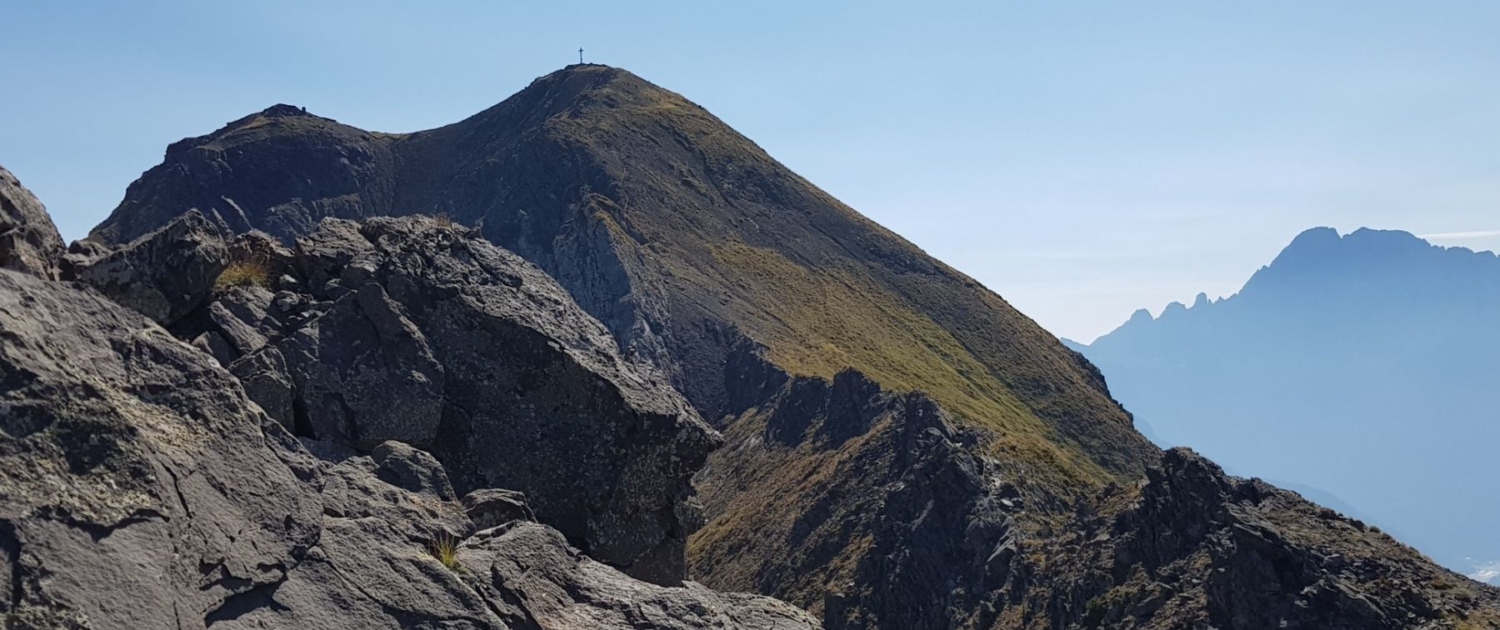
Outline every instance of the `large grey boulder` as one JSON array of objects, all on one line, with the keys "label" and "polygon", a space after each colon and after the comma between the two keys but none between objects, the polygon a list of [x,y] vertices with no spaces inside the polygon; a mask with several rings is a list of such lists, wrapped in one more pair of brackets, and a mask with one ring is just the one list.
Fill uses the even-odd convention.
[{"label": "large grey boulder", "polygon": [[75,268],[77,279],[96,288],[111,299],[146,315],[164,326],[172,324],[190,312],[207,298],[220,274],[230,263],[228,248],[218,228],[193,209],[165,225],[96,260],[79,262]]},{"label": "large grey boulder", "polygon": [[578,307],[562,287],[537,267],[467,230],[445,226],[424,217],[368,219],[359,229],[370,248],[352,255],[339,277],[347,285],[378,282],[411,316],[444,366],[446,378],[442,425],[432,453],[444,462],[461,492],[490,486],[522,490],[539,520],[562,531],[575,546],[637,578],[673,585],[685,577],[685,540],[699,525],[691,478],[721,440],[658,372],[624,357],[605,327]]},{"label": "large grey boulder", "polygon": [[365,450],[387,440],[399,440],[419,445],[430,445],[437,435],[443,407],[444,371],[434,356],[426,338],[380,285],[371,283],[341,298],[327,313],[296,332],[278,347],[284,353],[309,425],[318,437],[337,439]]},{"label": "large grey boulder", "polygon": [[703,628],[728,629],[791,630],[819,627],[810,614],[777,600],[761,596],[719,593],[692,582],[674,589],[633,580],[613,568],[583,556],[569,547],[558,531],[537,524],[520,522],[479,532],[460,547],[457,559],[472,573],[472,582],[481,593],[513,592],[524,605],[525,619],[506,619],[514,628],[567,628],[688,630]]},{"label": "large grey boulder", "polygon": [[0,270],[0,438],[0,546],[7,597],[0,599],[0,618],[21,627],[158,628],[202,627],[202,620],[236,597],[280,581],[319,540],[321,504],[311,480],[317,471],[298,463],[290,435],[266,419],[211,357],[175,339],[140,314],[124,309],[94,292]]},{"label": "large grey boulder", "polygon": [[41,202],[4,167],[0,167],[0,267],[49,279],[56,279],[58,263],[64,252],[63,241]]},{"label": "large grey boulder", "polygon": [[208,318],[239,356],[256,351],[268,343],[268,334],[279,327],[279,323],[269,315],[274,295],[264,287],[252,285],[228,288],[209,305]]},{"label": "large grey boulder", "polygon": [[274,420],[290,431],[295,429],[295,404],[293,382],[283,355],[276,348],[268,348],[260,352],[235,360],[226,367],[239,379],[248,396],[254,401]]},{"label": "large grey boulder", "polygon": [[[285,323],[284,338],[236,361],[231,370],[244,379],[249,392],[268,412],[304,436],[368,450],[389,439],[426,447],[445,465],[458,492],[507,487],[522,492],[538,520],[561,530],[574,546],[636,577],[671,585],[685,578],[685,540],[701,523],[690,479],[721,440],[652,367],[624,357],[604,326],[581,310],[565,290],[539,269],[468,230],[416,217],[355,222],[330,219],[296,244],[290,275],[308,293],[280,292],[268,311]],[[207,308],[211,314],[233,310],[224,296]]]}]

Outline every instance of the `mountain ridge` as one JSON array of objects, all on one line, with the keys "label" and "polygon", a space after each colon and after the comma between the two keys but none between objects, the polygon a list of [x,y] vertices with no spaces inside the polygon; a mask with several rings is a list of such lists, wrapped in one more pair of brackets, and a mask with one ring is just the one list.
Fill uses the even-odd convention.
[{"label": "mountain ridge", "polygon": [[[845,367],[859,368],[892,388],[925,390],[969,421],[999,423],[1009,437],[1003,446],[1033,460],[1069,462],[1057,470],[1087,483],[1139,471],[1151,458],[1149,447],[1132,437],[1127,419],[1051,337],[988,290],[841,204],[777,163],[754,144],[684,98],[615,68],[584,64],[542,77],[508,100],[453,125],[397,136],[373,134],[280,105],[240,119],[212,134],[176,143],[165,161],[132,186],[118,209],[88,238],[115,243],[160,221],[141,208],[198,208],[235,233],[255,228],[285,239],[309,229],[317,216],[358,217],[390,214],[446,214],[461,223],[480,226],[492,240],[547,269],[630,350],[650,357],[663,366],[708,418],[717,418],[722,407],[722,387],[682,374],[722,371],[724,321],[768,347],[774,359],[796,372],[829,377]],[[286,174],[302,182],[277,199],[265,198],[263,181]],[[788,304],[772,294],[826,294],[827,305]],[[266,164],[238,159],[252,146],[269,153]],[[527,181],[567,182],[562,189],[537,189]],[[983,329],[967,320],[993,312]],[[279,169],[295,161],[301,168],[293,175]],[[858,317],[874,311],[886,314],[877,321]],[[1028,372],[1004,374],[1010,365]],[[195,183],[187,173],[207,173]]]},{"label": "mountain ridge", "polygon": [[[275,239],[294,242],[292,285],[299,305],[289,327],[216,297],[208,323],[173,322],[174,332],[232,360],[272,407],[284,401],[286,381],[270,359],[250,365],[211,336],[255,340],[221,312],[247,311],[274,329],[347,329],[325,298],[359,297],[362,312],[389,313],[376,289],[350,289],[380,277],[389,295],[410,295],[413,283],[400,270],[423,257],[383,215],[435,215],[417,223],[485,239],[541,268],[611,334],[625,358],[659,369],[727,439],[695,475],[707,522],[687,542],[689,576],[721,590],[756,590],[812,611],[829,628],[1073,628],[1106,624],[1142,627],[1447,627],[1489,617],[1496,594],[1450,576],[1387,537],[1262,483],[1236,480],[1191,451],[1160,452],[1133,429],[1131,415],[1114,402],[1100,372],[993,293],[809,184],[699,106],[619,69],[573,65],[537,80],[512,98],[454,125],[405,135],[371,133],[277,106],[181,144],[128,189],[122,203],[79,249],[148,254],[160,250],[126,238],[170,239],[151,227],[191,221],[234,235],[233,246],[277,259]],[[304,398],[338,384],[346,358],[298,362],[291,394]],[[444,298],[509,280],[477,277],[427,289]],[[405,342],[369,356],[385,364],[427,363]],[[660,512],[668,540],[695,525],[690,497],[682,514]],[[434,449],[466,477],[465,442],[438,442]],[[337,413],[293,424],[300,432],[340,434]],[[619,523],[580,539],[591,549],[610,549]],[[307,233],[353,231],[373,237],[335,237],[326,248]],[[400,248],[399,264],[356,252]]]}]

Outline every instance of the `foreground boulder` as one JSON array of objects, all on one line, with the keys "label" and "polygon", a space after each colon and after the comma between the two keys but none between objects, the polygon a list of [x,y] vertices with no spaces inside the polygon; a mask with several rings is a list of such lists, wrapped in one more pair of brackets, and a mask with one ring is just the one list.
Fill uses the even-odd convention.
[{"label": "foreground boulder", "polygon": [[537,519],[562,531],[569,541],[593,557],[638,578],[673,585],[685,579],[685,540],[701,524],[691,479],[721,439],[653,367],[622,355],[606,328],[575,305],[569,294],[541,270],[481,238],[476,231],[421,217],[359,221],[328,220],[294,247],[272,291],[255,285],[224,290],[176,328],[184,339],[213,334],[228,340],[235,354],[228,366],[259,405],[297,436],[337,442],[365,452],[390,439],[429,449],[446,467],[458,492],[500,487],[523,491]]},{"label": "foreground boulder", "polygon": [[387,440],[400,440],[427,447],[437,436],[443,408],[444,369],[434,356],[427,339],[379,284],[370,283],[335,303],[326,313],[295,332],[286,342],[278,346],[288,361],[296,393],[309,427],[318,437],[334,438],[365,450]]},{"label": "foreground boulder", "polygon": [[218,229],[194,209],[159,229],[147,234],[95,260],[79,263],[75,269],[76,277],[119,303],[146,315],[164,326],[172,324],[193,310],[208,296],[221,272],[229,265],[228,248]]},{"label": "foreground boulder", "polygon": [[41,202],[4,167],[0,167],[0,267],[45,278],[56,278],[59,261],[64,251],[63,241]]},{"label": "foreground boulder", "polygon": [[513,626],[541,629],[562,628],[648,628],[664,630],[687,630],[695,628],[731,628],[781,630],[816,627],[816,622],[806,612],[773,599],[737,593],[718,593],[691,582],[676,590],[629,579],[612,568],[584,557],[568,547],[561,535],[554,530],[531,523],[515,523],[509,527],[499,527],[481,532],[465,542],[458,552],[459,561],[472,569],[480,592],[515,591],[525,603],[534,626],[517,620]]},{"label": "foreground boulder", "polygon": [[178,341],[150,321],[92,292],[0,271],[0,394],[0,545],[4,591],[15,596],[0,601],[0,613],[19,627],[174,628],[191,619],[199,624],[232,597],[279,581],[318,543],[322,508],[310,469],[287,461],[291,436],[266,420],[231,377],[206,355]]},{"label": "foreground boulder", "polygon": [[[512,518],[501,528],[478,533],[440,463],[429,454],[396,441],[379,444],[367,455],[332,440],[300,442],[248,400],[235,379],[210,356],[172,337],[148,319],[89,290],[0,270],[0,453],[0,593],[0,627],[142,630],[148,628],[474,629],[613,628],[816,628],[807,614],[765,597],[717,594],[699,586],[667,587],[646,584],[580,555],[557,530]],[[521,518],[528,514],[523,495],[501,492]]]}]

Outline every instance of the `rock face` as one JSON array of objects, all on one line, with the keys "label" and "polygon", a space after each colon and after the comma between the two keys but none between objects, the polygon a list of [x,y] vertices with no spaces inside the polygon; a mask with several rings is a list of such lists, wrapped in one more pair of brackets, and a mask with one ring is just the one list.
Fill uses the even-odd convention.
[{"label": "rock face", "polygon": [[96,288],[115,301],[146,315],[164,326],[172,324],[193,310],[208,296],[221,272],[229,265],[228,250],[220,231],[197,211],[190,211],[157,230],[143,236],[95,260],[78,264],[74,272],[77,279]]},{"label": "rock face", "polygon": [[20,627],[157,628],[201,625],[231,598],[279,582],[319,540],[321,508],[311,470],[286,454],[292,437],[269,422],[243,394],[234,379],[206,355],[176,340],[149,321],[91,292],[0,271],[0,366],[3,448],[0,452],[0,548],[6,549],[7,599],[2,612]]},{"label": "rock face", "polygon": [[724,447],[697,478],[711,521],[692,541],[693,574],[711,576],[719,586],[772,593],[821,614],[826,628],[917,628],[990,627],[996,610],[988,606],[991,591],[1005,583],[1022,533],[1014,520],[1027,505],[1016,485],[991,460],[971,454],[980,433],[956,427],[947,414],[925,395],[888,393],[858,372],[846,371],[832,379],[787,377],[764,359],[762,349],[744,345],[735,352],[728,387],[732,400],[764,400],[766,386],[776,387],[767,404],[744,408],[729,423]]},{"label": "rock face", "polygon": [[[531,522],[477,533],[438,459],[405,444],[385,441],[366,456],[332,440],[300,442],[250,402],[234,378],[207,354],[177,340],[154,323],[88,289],[0,271],[0,497],[0,625],[9,628],[84,628],[96,630],[158,628],[303,628],[322,629],[415,628],[816,628],[807,614],[765,597],[716,594],[699,586],[665,587],[643,583],[579,555],[557,531]],[[446,565],[437,551],[447,544],[459,546]]]},{"label": "rock face", "polygon": [[718,593],[691,582],[679,589],[669,589],[625,578],[618,571],[582,556],[568,547],[559,532],[530,523],[514,523],[512,527],[499,527],[479,533],[462,545],[457,556],[465,566],[474,567],[480,592],[511,591],[527,604],[527,619],[513,621],[512,627],[540,630],[554,628],[648,628],[664,630],[687,630],[700,628],[788,630],[818,627],[816,621],[803,611],[766,597]]},{"label": "rock face", "polygon": [[41,202],[4,167],[0,167],[0,267],[45,278],[56,278],[59,261],[64,251],[63,242]]},{"label": "rock face", "polygon": [[285,355],[293,379],[295,396],[312,431],[320,437],[333,438],[366,449],[390,439],[426,446],[431,444],[437,433],[443,406],[444,374],[426,339],[379,284],[370,283],[344,296],[320,317],[293,333],[290,340],[278,346]]},{"label": "rock face", "polygon": [[[622,357],[608,331],[574,304],[566,292],[538,268],[480,238],[474,231],[417,217],[356,222],[329,220],[288,252],[279,283],[299,289],[240,288],[221,293],[176,329],[183,338],[215,333],[229,339],[237,354],[228,369],[241,379],[248,394],[282,425],[299,435],[367,450],[391,439],[429,449],[445,466],[459,492],[501,487],[523,491],[537,519],[558,529],[592,557],[645,580],[674,585],[685,577],[685,539],[702,523],[690,478],[721,440],[651,366]],[[231,247],[250,248],[239,238]]]}]

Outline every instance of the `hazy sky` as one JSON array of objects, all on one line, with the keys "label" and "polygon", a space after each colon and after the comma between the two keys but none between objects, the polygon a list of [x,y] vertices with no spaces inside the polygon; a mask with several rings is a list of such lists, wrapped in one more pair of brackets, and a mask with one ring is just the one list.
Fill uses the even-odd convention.
[{"label": "hazy sky", "polygon": [[118,203],[127,184],[160,160],[167,144],[282,101],[371,130],[411,131],[453,122],[505,98],[538,76],[575,61],[581,45],[589,60],[624,67],[702,104],[818,185],[988,285],[1055,333],[1087,341],[1121,323],[1133,309],[1231,293],[1297,233],[1315,225],[1392,228],[1442,236],[1436,243],[1500,249],[1500,1],[1162,2],[550,2],[321,1],[313,2],[12,2],[0,14],[0,58],[7,87],[0,94],[0,160],[47,203],[67,239],[80,237]]}]

